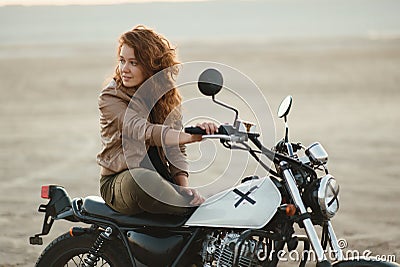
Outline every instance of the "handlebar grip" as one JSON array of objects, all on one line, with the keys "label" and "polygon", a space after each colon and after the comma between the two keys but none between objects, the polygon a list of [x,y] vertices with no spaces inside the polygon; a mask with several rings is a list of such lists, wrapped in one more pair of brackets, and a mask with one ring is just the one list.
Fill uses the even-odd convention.
[{"label": "handlebar grip", "polygon": [[205,130],[204,130],[199,127],[196,127],[192,126],[190,127],[186,127],[184,128],[184,132],[190,134],[196,134],[205,135],[207,134]]}]

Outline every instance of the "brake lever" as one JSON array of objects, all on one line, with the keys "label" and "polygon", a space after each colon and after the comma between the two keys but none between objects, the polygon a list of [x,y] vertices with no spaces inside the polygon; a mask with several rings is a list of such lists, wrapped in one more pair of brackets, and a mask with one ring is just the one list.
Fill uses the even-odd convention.
[{"label": "brake lever", "polygon": [[303,147],[301,143],[299,142],[297,143],[292,143],[292,147],[294,152],[296,153],[297,151],[302,149]]}]

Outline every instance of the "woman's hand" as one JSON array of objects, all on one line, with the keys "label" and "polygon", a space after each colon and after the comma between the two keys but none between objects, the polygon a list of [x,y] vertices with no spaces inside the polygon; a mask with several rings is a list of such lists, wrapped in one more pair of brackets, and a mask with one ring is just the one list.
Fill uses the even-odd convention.
[{"label": "woman's hand", "polygon": [[[217,132],[218,131],[218,127],[215,123],[209,122],[202,122],[204,123],[199,124],[201,123],[196,124],[196,126],[202,128],[200,129],[205,130],[207,135],[213,134]],[[202,141],[202,135],[196,134],[190,134],[190,141],[186,143],[190,143]]]},{"label": "woman's hand", "polygon": [[[179,132],[175,130],[171,129],[167,133],[164,141],[166,145],[173,145],[177,143],[180,144],[187,144],[202,141],[202,135],[198,134],[190,134],[183,132]],[[217,132],[218,131],[218,127],[215,123],[207,122],[203,122],[203,123],[195,125],[206,131],[206,134],[213,134]]]},{"label": "woman's hand", "polygon": [[200,125],[200,123],[195,126],[202,128],[201,129],[205,130],[208,135],[216,133],[218,131],[218,127],[215,123],[209,122],[205,122],[201,123]]},{"label": "woman's hand", "polygon": [[196,189],[192,188],[185,187],[181,187],[181,193],[185,195],[192,196],[193,198],[190,203],[190,205],[195,206],[201,205],[205,200],[203,196],[201,196],[201,195]]},{"label": "woman's hand", "polygon": [[181,194],[189,196],[192,196],[193,198],[190,203],[190,205],[197,206],[203,203],[205,200],[196,189],[188,187],[188,178],[186,174],[177,174],[174,179],[175,179],[175,181],[180,187],[179,191],[180,191]]}]

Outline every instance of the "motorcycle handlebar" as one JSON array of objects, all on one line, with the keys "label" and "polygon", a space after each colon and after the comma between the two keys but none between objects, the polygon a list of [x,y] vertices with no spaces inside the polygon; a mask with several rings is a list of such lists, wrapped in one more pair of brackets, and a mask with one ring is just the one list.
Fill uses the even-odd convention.
[{"label": "motorcycle handlebar", "polygon": [[241,133],[236,130],[230,125],[220,125],[217,132],[216,132],[212,134],[207,134],[206,131],[197,126],[195,127],[185,127],[184,131],[186,132],[184,133],[194,134],[198,134],[202,135],[203,139],[218,139],[227,141],[240,142],[247,141],[247,136],[249,135],[253,135],[258,136],[258,134],[253,134]]},{"label": "motorcycle handlebar", "polygon": [[[316,176],[315,171],[310,167],[302,163],[295,159],[291,158],[279,153],[274,152],[264,147],[258,139],[259,134],[248,134],[249,138],[262,152],[266,156],[272,161],[277,163],[283,160],[299,168],[304,168]],[[199,127],[195,127],[191,126],[192,127],[185,127],[184,130],[186,133],[193,134],[198,134],[205,135],[210,138],[215,137],[213,138],[218,138],[228,140],[232,139],[231,138],[226,131],[223,126],[219,127],[217,135],[207,135],[205,130],[204,130]]]},{"label": "motorcycle handlebar", "polygon": [[247,141],[247,136],[249,137],[251,136],[256,138],[259,137],[259,133],[245,133],[237,131],[232,125],[220,125],[216,133],[211,134],[207,134],[206,131],[201,128],[197,126],[186,127],[184,128],[184,132],[190,134],[196,134],[203,135],[203,138],[216,139],[235,141]]},{"label": "motorcycle handlebar", "polygon": [[189,127],[185,127],[184,130],[185,133],[192,134],[205,135],[207,134],[206,131],[201,128],[197,126],[193,126]]}]

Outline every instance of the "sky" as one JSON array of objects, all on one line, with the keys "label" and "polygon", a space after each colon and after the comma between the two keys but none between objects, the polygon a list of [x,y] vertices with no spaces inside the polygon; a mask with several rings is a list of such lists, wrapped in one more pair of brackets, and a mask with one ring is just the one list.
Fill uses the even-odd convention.
[{"label": "sky", "polygon": [[92,5],[109,4],[132,3],[137,3],[160,2],[192,2],[205,1],[203,0],[0,0],[0,6],[15,5],[33,6],[40,5]]},{"label": "sky", "polygon": [[[139,24],[143,24],[156,30],[175,42],[184,41],[224,41],[231,40],[250,41],[281,40],[309,38],[347,38],[400,39],[400,0],[240,0],[176,1],[161,0],[144,2],[144,0],[0,0],[3,5],[0,9],[0,25],[8,25],[0,28],[0,45],[66,43],[105,43],[114,41],[122,33]],[[39,6],[43,2],[77,4],[64,6],[57,5]],[[127,4],[113,5],[93,5],[101,3],[109,3],[131,1]],[[27,7],[15,5],[22,2],[31,4]],[[84,3],[92,5],[80,5]]]}]

